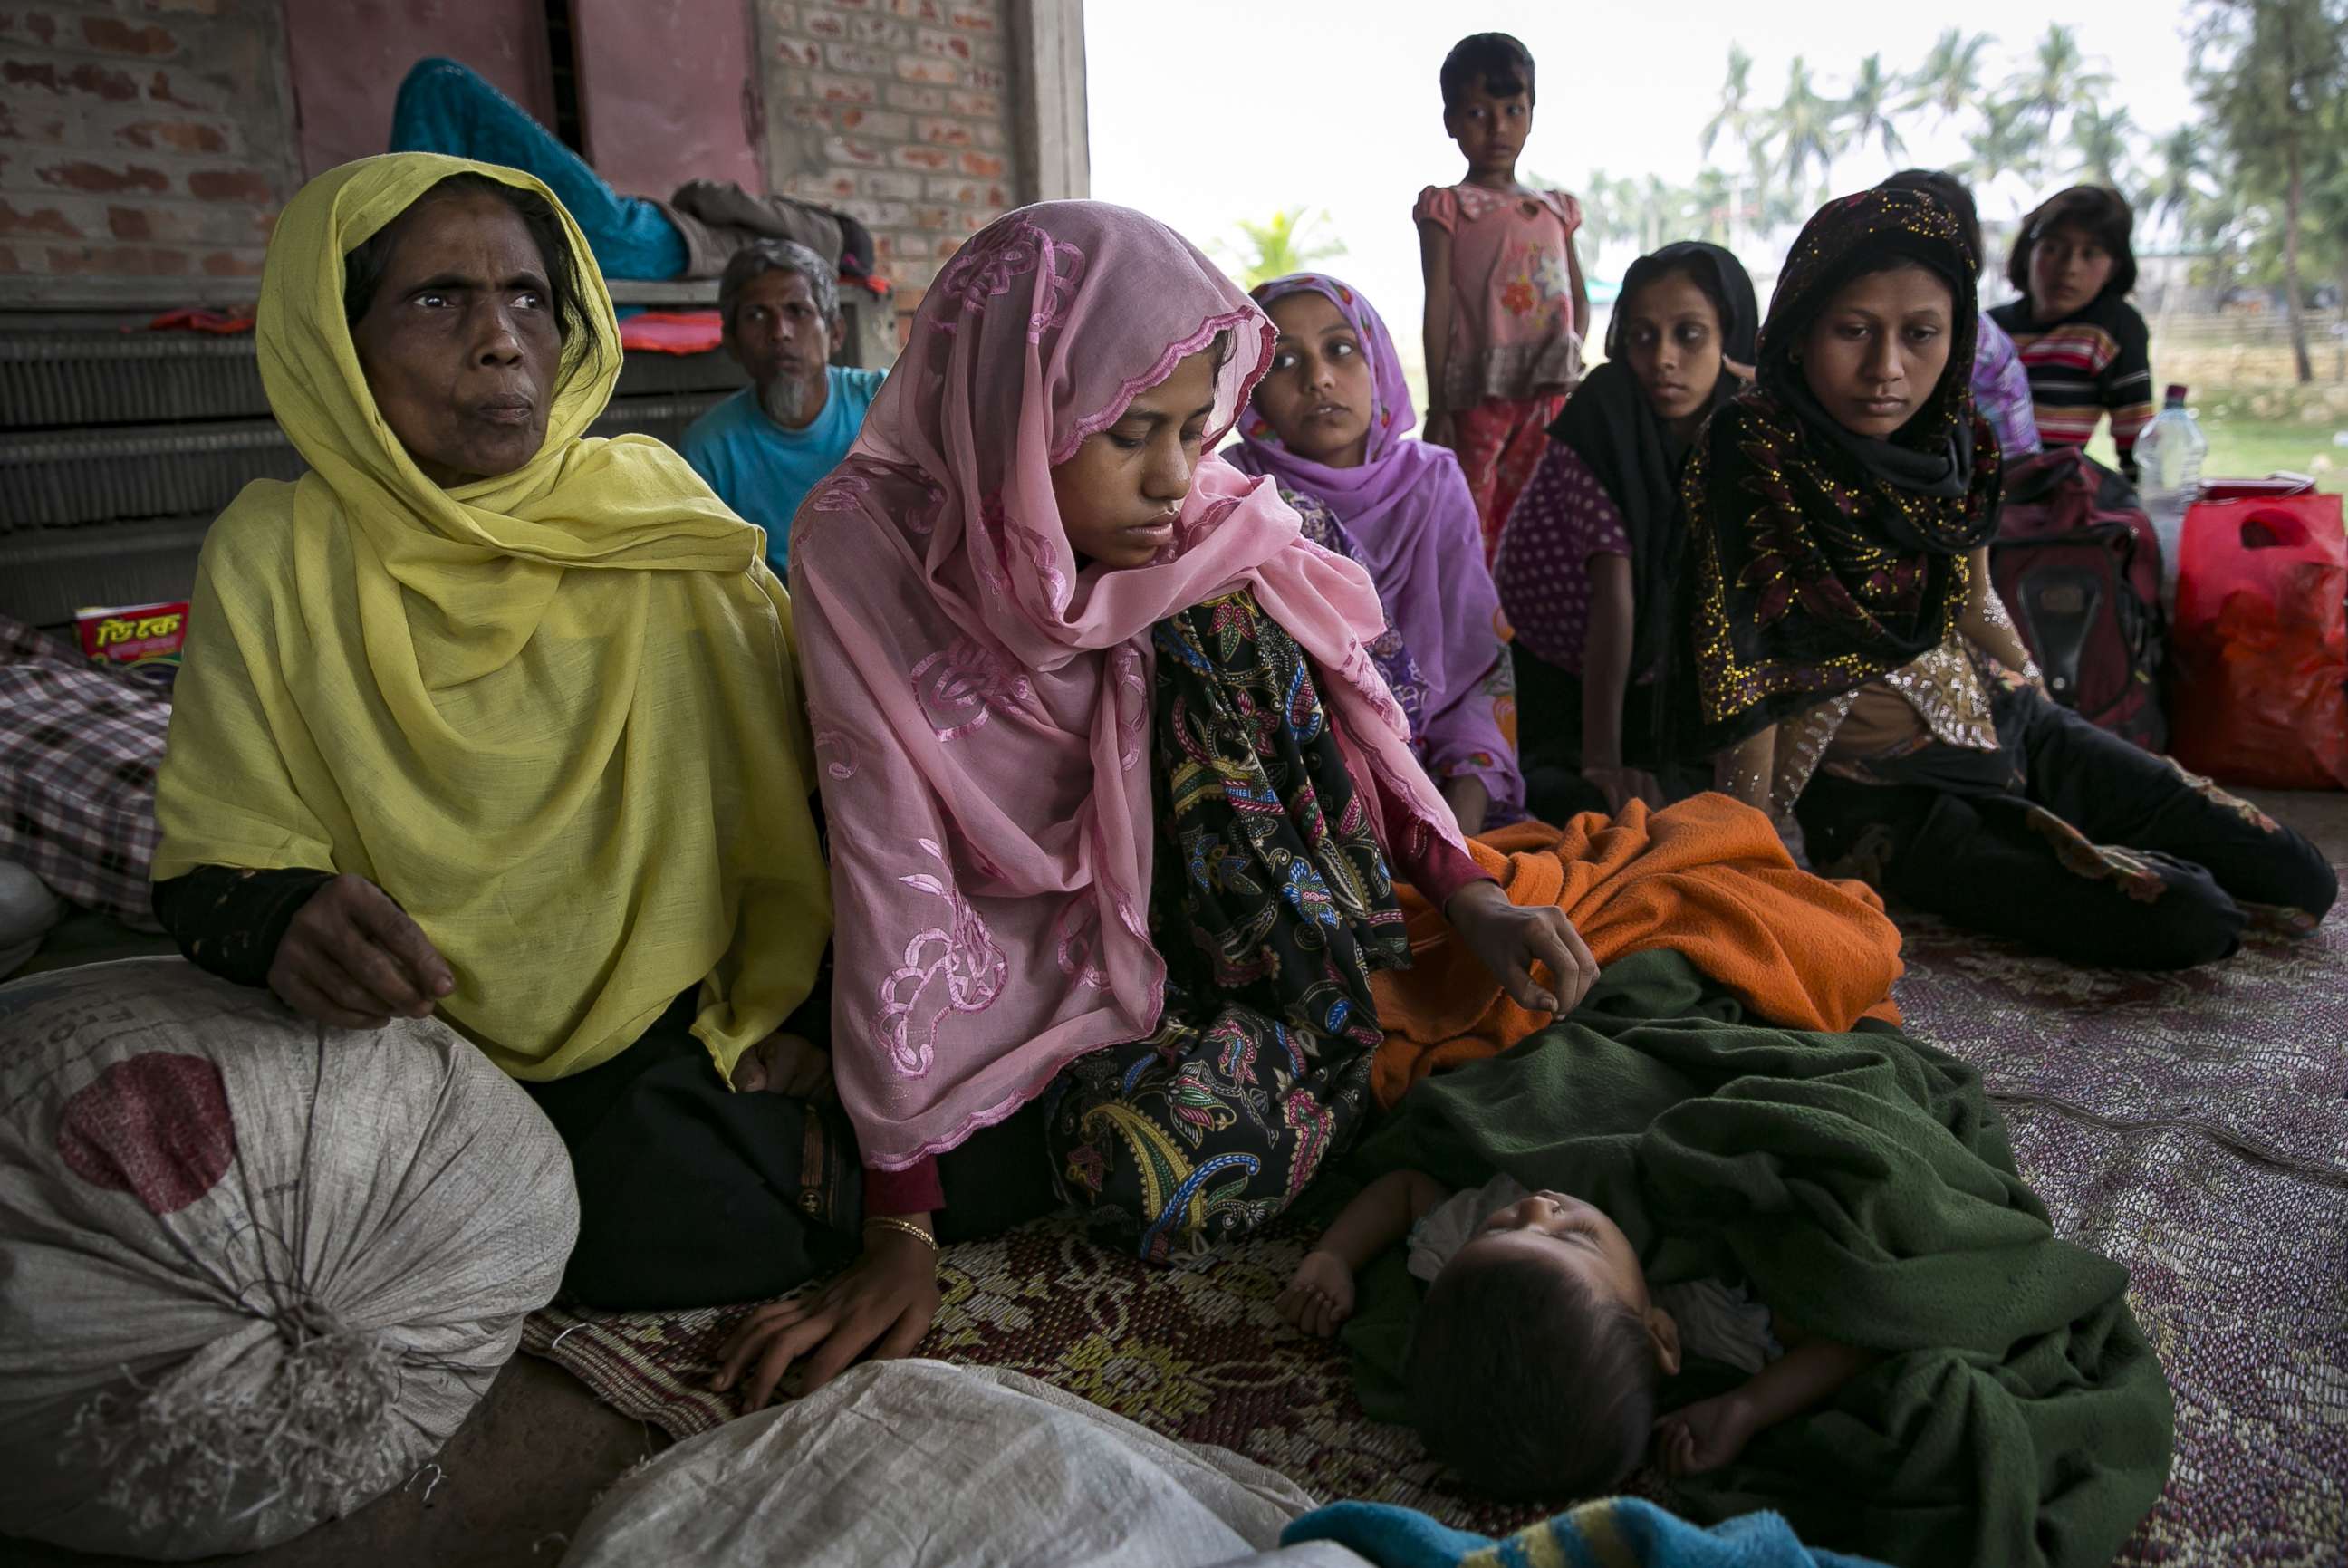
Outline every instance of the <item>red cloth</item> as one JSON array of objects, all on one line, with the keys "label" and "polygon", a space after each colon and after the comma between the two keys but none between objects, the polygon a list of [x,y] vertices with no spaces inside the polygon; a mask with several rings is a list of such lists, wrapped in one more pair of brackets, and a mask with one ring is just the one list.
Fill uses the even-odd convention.
[{"label": "red cloth", "polygon": [[707,353],[719,347],[723,337],[723,317],[715,310],[683,312],[644,312],[623,319],[619,325],[619,338],[625,352],[649,352],[682,356]]},{"label": "red cloth", "polygon": [[896,1171],[885,1171],[868,1166],[864,1170],[864,1211],[867,1214],[897,1215],[936,1212],[944,1207],[942,1184],[935,1156],[925,1156],[913,1165]]},{"label": "red cloth", "polygon": [[1454,413],[1454,449],[1477,506],[1482,529],[1488,567],[1497,554],[1500,536],[1517,499],[1531,479],[1548,446],[1547,428],[1563,409],[1567,394],[1545,393],[1520,399],[1488,398]]},{"label": "red cloth", "polygon": [[1423,901],[1439,910],[1470,882],[1497,880],[1494,875],[1445,836],[1451,825],[1447,817],[1444,823],[1433,822],[1407,799],[1400,797],[1374,779],[1367,781],[1380,812],[1388,860],[1395,878],[1415,889]]},{"label": "red cloth", "polygon": [[154,317],[140,327],[126,327],[124,331],[192,331],[216,335],[236,335],[253,331],[256,317],[250,312],[231,313],[197,308],[181,308],[166,312]]}]

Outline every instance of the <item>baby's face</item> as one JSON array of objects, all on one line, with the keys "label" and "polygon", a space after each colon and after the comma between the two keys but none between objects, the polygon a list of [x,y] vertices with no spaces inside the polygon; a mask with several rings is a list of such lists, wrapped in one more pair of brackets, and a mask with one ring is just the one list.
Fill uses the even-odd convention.
[{"label": "baby's face", "polygon": [[1461,1249],[1458,1258],[1474,1252],[1482,1257],[1495,1257],[1502,1249],[1532,1253],[1577,1275],[1598,1299],[1619,1301],[1627,1308],[1644,1315],[1651,1307],[1650,1296],[1637,1254],[1622,1229],[1599,1208],[1570,1195],[1543,1190],[1492,1214],[1480,1233]]}]

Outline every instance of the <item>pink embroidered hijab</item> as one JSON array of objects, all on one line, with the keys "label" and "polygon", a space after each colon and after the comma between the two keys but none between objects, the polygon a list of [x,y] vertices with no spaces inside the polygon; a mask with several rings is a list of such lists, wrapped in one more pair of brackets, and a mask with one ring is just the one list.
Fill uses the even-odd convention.
[{"label": "pink embroidered hijab", "polygon": [[1274,332],[1262,312],[1180,236],[1146,215],[1101,202],[1040,203],[1005,215],[972,238],[935,282],[850,455],[805,502],[793,528],[792,598],[830,837],[836,908],[834,1072],[868,1165],[902,1170],[1015,1111],[1076,1056],[1156,1030],[1165,975],[1146,928],[1154,852],[1151,627],[1170,614],[1242,584],[1313,659],[1351,767],[1448,832],[1449,812],[1410,754],[1406,725],[1362,645],[1385,630],[1380,602],[1364,569],[1307,542],[1272,485],[1202,458],[1171,543],[1150,565],[1118,571],[1076,562],[1056,512],[1050,471],[1187,357],[1229,337],[1205,447],[1220,440],[1269,361]]}]

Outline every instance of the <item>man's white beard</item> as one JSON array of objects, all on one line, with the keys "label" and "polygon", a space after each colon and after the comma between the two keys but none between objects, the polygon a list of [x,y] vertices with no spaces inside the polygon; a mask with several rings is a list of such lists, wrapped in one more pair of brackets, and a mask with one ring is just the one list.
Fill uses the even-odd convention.
[{"label": "man's white beard", "polygon": [[766,413],[777,422],[795,428],[808,418],[813,399],[814,387],[808,381],[793,377],[777,377],[760,389],[759,399]]}]

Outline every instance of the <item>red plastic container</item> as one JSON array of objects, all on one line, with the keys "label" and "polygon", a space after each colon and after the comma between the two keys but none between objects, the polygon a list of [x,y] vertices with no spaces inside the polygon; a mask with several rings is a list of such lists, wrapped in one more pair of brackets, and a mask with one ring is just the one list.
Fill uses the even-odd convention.
[{"label": "red plastic container", "polygon": [[2340,495],[2302,494],[2273,499],[2196,503],[2185,517],[2177,610],[2172,634],[2171,750],[2180,764],[2221,780],[2282,789],[2348,788],[2348,545]]}]

